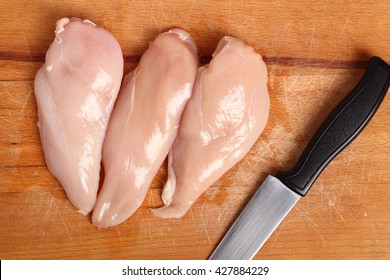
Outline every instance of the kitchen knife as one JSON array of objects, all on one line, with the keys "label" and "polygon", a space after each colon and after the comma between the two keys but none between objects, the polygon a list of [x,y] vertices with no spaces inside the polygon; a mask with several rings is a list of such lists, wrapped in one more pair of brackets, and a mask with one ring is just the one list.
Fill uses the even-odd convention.
[{"label": "kitchen knife", "polygon": [[301,197],[305,196],[316,179],[329,162],[349,144],[365,127],[376,111],[384,98],[390,85],[390,66],[379,57],[372,57],[362,78],[352,91],[345,97],[329,115],[316,132],[304,151],[295,167],[289,171],[276,173],[276,177],[269,175],[241,213],[212,254],[209,259],[213,260],[244,259],[252,259],[280,223]]}]

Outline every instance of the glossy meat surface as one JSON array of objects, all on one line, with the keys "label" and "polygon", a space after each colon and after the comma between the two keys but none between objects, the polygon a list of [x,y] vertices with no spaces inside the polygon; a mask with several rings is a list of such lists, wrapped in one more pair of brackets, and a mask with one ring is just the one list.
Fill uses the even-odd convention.
[{"label": "glossy meat surface", "polygon": [[150,45],[148,49],[142,57],[138,66],[133,72],[126,76],[119,94],[109,125],[103,149],[103,163],[105,174],[105,178],[95,206],[92,219],[95,226],[101,228],[114,226],[124,221],[132,215],[142,203],[153,179],[167,155],[177,135],[178,129],[184,108],[191,95],[198,65],[197,50],[191,38],[185,31],[178,29],[173,30],[160,34]]},{"label": "glossy meat surface", "polygon": [[267,86],[267,70],[262,58],[253,49],[234,37],[224,37],[219,43],[209,65],[199,69],[197,76],[193,94],[185,110],[178,135],[169,154],[168,165],[168,179],[164,188],[162,196],[165,206],[157,209],[151,209],[155,215],[166,218],[183,216],[200,195],[234,165],[241,160],[254,144],[265,127],[268,117],[270,104]]},{"label": "glossy meat surface", "polygon": [[119,90],[123,72],[123,58],[121,49],[115,38],[106,30],[97,26],[92,21],[75,18],[64,18],[57,21],[54,40],[46,54],[45,63],[36,75],[34,89],[38,107],[38,124],[41,141],[47,166],[51,172],[59,181],[73,205],[83,214],[89,213],[93,208],[96,198],[98,188],[102,146],[110,115]]}]

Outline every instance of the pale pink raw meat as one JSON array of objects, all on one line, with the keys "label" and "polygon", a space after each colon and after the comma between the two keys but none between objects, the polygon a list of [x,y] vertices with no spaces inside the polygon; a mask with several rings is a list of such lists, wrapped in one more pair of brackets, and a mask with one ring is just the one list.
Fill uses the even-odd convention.
[{"label": "pale pink raw meat", "polygon": [[178,29],[173,30],[160,34],[150,45],[148,49],[143,55],[137,68],[124,79],[109,125],[103,149],[103,163],[105,174],[105,178],[94,209],[92,220],[95,226],[102,228],[118,225],[131,216],[143,202],[147,191],[153,179],[167,155],[176,136],[184,108],[190,97],[192,91],[198,65],[197,50],[191,38],[185,31]]},{"label": "pale pink raw meat", "polygon": [[267,86],[267,69],[260,55],[255,52],[252,48],[235,38],[226,36],[220,41],[209,65],[199,69],[194,87],[194,91],[184,113],[178,135],[169,154],[168,163],[168,179],[163,191],[162,198],[166,206],[156,209],[151,209],[155,215],[166,218],[183,216],[202,193],[228,170],[245,156],[254,144],[265,127],[268,117],[270,104]]},{"label": "pale pink raw meat", "polygon": [[47,166],[50,171],[59,181],[73,205],[83,214],[87,214],[92,210],[95,203],[98,188],[102,146],[107,126],[120,86],[123,73],[123,58],[121,49],[115,38],[106,30],[97,26],[92,21],[75,18],[63,18],[57,21],[54,40],[46,54],[45,64],[39,70],[35,78],[34,88],[38,106],[38,124],[41,141]]}]

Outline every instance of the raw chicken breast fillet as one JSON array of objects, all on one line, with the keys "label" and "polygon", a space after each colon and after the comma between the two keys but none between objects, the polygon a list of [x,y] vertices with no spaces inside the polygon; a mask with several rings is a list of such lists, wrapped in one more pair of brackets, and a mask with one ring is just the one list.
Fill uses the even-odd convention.
[{"label": "raw chicken breast fillet", "polygon": [[201,194],[235,164],[242,159],[254,144],[265,127],[268,117],[270,104],[267,86],[267,70],[262,58],[252,48],[236,38],[226,36],[220,41],[209,65],[199,68],[192,96],[185,110],[178,135],[169,154],[168,163],[168,179],[164,188],[162,196],[165,206],[150,210],[157,216],[167,218],[173,217],[177,218],[182,217]]},{"label": "raw chicken breast fillet", "polygon": [[92,21],[75,18],[64,18],[57,21],[54,40],[47,52],[45,63],[36,75],[34,88],[38,106],[38,124],[41,141],[47,166],[50,171],[59,181],[73,205],[83,214],[87,214],[92,210],[95,203],[98,189],[102,146],[108,122],[119,90],[123,72],[123,58],[121,49],[115,38],[106,30],[96,26]]},{"label": "raw chicken breast fillet", "polygon": [[178,29],[174,29],[161,34],[151,43],[148,49],[143,55],[137,68],[124,79],[109,125],[103,149],[103,162],[105,178],[94,209],[92,219],[95,226],[99,228],[111,227],[120,224],[132,215],[142,203],[153,179],[167,155],[176,137],[184,109],[191,95],[198,65],[197,50],[191,38],[185,31]]}]

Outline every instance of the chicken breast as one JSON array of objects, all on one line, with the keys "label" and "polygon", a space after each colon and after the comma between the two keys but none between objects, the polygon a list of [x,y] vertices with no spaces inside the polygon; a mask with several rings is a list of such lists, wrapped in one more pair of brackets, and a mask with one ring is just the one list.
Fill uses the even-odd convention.
[{"label": "chicken breast", "polygon": [[270,104],[267,86],[267,72],[266,67],[260,55],[255,52],[252,47],[246,45],[241,41],[235,38],[226,36],[219,42],[210,64],[199,69],[197,76],[193,94],[185,110],[178,135],[169,154],[168,165],[168,179],[164,187],[162,196],[165,206],[157,209],[151,209],[154,214],[162,218],[182,217],[202,193],[215,182],[228,170],[244,157],[256,141],[265,127],[268,117]]},{"label": "chicken breast", "polygon": [[73,205],[83,214],[87,214],[92,210],[95,203],[98,188],[102,146],[111,112],[119,90],[123,73],[123,58],[121,49],[116,39],[106,30],[96,26],[92,21],[75,18],[64,18],[57,21],[54,40],[46,54],[45,64],[38,71],[35,78],[34,89],[38,107],[38,124],[44,155],[48,169],[59,181]]},{"label": "chicken breast", "polygon": [[176,137],[184,109],[191,95],[198,65],[197,50],[190,36],[185,31],[178,29],[173,30],[160,34],[150,45],[148,49],[143,55],[137,68],[125,78],[110,122],[103,149],[103,163],[105,174],[105,178],[94,209],[92,219],[95,226],[99,228],[111,227],[120,224],[132,215],[142,203],[153,179],[167,155]]}]

